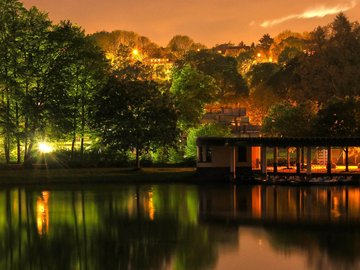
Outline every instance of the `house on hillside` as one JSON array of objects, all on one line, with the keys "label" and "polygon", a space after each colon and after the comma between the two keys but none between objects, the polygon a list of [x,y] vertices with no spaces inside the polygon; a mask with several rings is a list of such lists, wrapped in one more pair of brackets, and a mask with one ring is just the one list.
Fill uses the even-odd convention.
[{"label": "house on hillside", "polygon": [[252,137],[258,137],[260,134],[260,126],[252,125],[249,118],[246,114],[246,108],[239,108],[224,107],[220,108],[216,108],[208,109],[204,116],[202,117],[201,122],[204,123],[217,123],[225,125],[230,126],[232,130],[232,132],[235,136]]}]

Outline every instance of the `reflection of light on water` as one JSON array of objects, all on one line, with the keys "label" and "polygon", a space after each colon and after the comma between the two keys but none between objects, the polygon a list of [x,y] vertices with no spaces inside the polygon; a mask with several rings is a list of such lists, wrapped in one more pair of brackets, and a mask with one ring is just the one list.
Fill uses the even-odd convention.
[{"label": "reflection of light on water", "polygon": [[261,187],[259,186],[257,186],[252,188],[252,216],[258,218],[262,217],[261,216],[262,209],[261,208]]},{"label": "reflection of light on water", "polygon": [[153,194],[150,190],[148,194],[149,195],[148,208],[149,212],[149,216],[150,220],[154,220],[155,208],[154,209],[153,198]]},{"label": "reflection of light on water", "polygon": [[38,196],[36,204],[37,214],[37,227],[39,235],[42,235],[48,232],[49,228],[49,214],[48,205],[49,195],[50,195],[48,191],[43,191],[39,197]]},{"label": "reflection of light on water", "polygon": [[336,196],[334,196],[333,199],[333,207],[332,211],[333,213],[333,217],[337,218],[341,216],[340,209],[339,198]]}]

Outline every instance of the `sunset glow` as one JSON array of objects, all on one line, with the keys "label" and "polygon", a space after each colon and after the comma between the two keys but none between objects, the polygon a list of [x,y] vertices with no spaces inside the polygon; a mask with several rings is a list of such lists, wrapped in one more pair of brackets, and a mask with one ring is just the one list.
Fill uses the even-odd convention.
[{"label": "sunset glow", "polygon": [[162,46],[166,46],[172,37],[177,34],[188,35],[193,39],[209,47],[226,42],[238,43],[242,40],[246,43],[257,42],[266,30],[272,37],[282,31],[290,29],[296,32],[310,32],[319,25],[329,24],[337,13],[344,12],[352,20],[360,20],[360,7],[355,0],[336,0],[318,1],[309,0],[290,2],[285,0],[257,1],[243,1],[231,0],[227,1],[215,0],[182,1],[178,0],[168,2],[159,0],[148,2],[143,0],[137,1],[122,1],[108,0],[105,5],[102,1],[89,2],[84,0],[73,1],[23,0],[24,5],[28,8],[34,5],[47,12],[54,23],[68,19],[80,26],[89,34],[99,31],[129,30],[149,38],[156,43]]}]

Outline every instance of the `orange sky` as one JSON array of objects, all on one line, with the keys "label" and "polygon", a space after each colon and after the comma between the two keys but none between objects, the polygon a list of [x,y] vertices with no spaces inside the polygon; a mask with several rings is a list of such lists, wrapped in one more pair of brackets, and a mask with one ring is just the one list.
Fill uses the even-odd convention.
[{"label": "orange sky", "polygon": [[160,45],[165,46],[172,37],[177,34],[188,35],[196,41],[209,46],[226,42],[238,43],[242,41],[247,43],[257,42],[263,34],[269,33],[273,36],[286,29],[299,32],[310,31],[319,25],[324,25],[332,21],[336,13],[343,11],[352,20],[360,21],[360,0],[328,0],[324,1],[310,0],[295,1],[285,0],[144,0],[22,0],[26,7],[37,6],[40,10],[48,12],[50,18],[55,22],[68,19],[84,28],[88,34],[98,31],[127,30],[134,31],[149,38]]}]

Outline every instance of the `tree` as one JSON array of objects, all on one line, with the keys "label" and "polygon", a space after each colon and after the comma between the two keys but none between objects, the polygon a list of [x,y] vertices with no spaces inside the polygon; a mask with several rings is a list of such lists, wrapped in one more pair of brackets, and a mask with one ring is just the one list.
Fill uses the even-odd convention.
[{"label": "tree", "polygon": [[227,102],[232,101],[237,98],[244,97],[248,95],[248,89],[245,81],[242,77],[237,70],[237,62],[235,58],[231,57],[226,57],[218,53],[205,50],[198,52],[191,52],[186,55],[183,62],[190,65],[194,68],[206,75],[210,76],[215,79],[215,81],[218,87],[217,91],[215,94],[216,99],[220,101]]},{"label": "tree", "polygon": [[93,126],[97,129],[101,137],[102,142],[107,146],[117,150],[135,150],[136,154],[136,168],[140,168],[140,155],[145,151],[149,150],[158,146],[169,145],[173,144],[178,133],[176,125],[177,117],[175,109],[168,94],[160,92],[156,83],[149,81],[141,81],[119,80],[115,78],[110,78],[106,85],[95,95],[94,100]]},{"label": "tree", "polygon": [[[17,161],[20,163],[21,140],[23,139],[25,148],[25,159],[31,150],[35,138],[38,134],[40,130],[44,130],[46,123],[46,116],[44,102],[46,87],[45,78],[52,59],[52,55],[48,40],[51,23],[46,15],[35,8],[27,10],[17,1],[10,0],[5,0],[0,2],[2,13],[0,27],[1,35],[0,46],[4,48],[1,51],[2,64],[0,68],[3,72],[1,80],[4,86],[3,104],[4,122],[6,124],[4,145],[6,162],[10,162],[10,155],[11,143],[14,137],[16,138],[17,150]],[[10,126],[15,127],[15,133],[9,129]]]},{"label": "tree", "polygon": [[174,69],[172,80],[172,84],[170,90],[173,96],[178,114],[179,127],[183,131],[198,124],[201,117],[204,113],[204,105],[211,102],[215,101],[215,93],[219,90],[213,78],[198,71],[189,65],[186,65],[181,68]]},{"label": "tree", "polygon": [[272,79],[274,75],[278,72],[280,68],[278,64],[272,63],[258,63],[260,64],[253,65],[249,71],[246,76],[250,90],[248,109],[248,113],[253,123],[261,124],[263,117],[267,114],[270,107],[281,100],[280,96],[276,92],[276,88],[272,83]]},{"label": "tree", "polygon": [[274,136],[295,137],[299,137],[308,136],[312,134],[312,127],[315,115],[315,109],[313,104],[309,102],[307,103],[300,104],[296,106],[292,104],[285,102],[275,104],[271,107],[267,116],[263,120],[262,127],[262,131],[265,135]]},{"label": "tree", "polygon": [[71,155],[71,160],[74,160],[75,144],[76,138],[80,136],[80,159],[83,160],[84,148],[84,137],[91,132],[88,126],[88,110],[94,93],[96,88],[101,87],[107,74],[108,66],[102,53],[89,37],[86,37],[84,31],[80,28],[73,25],[69,21],[65,21],[57,25],[51,33],[49,38],[56,55],[48,76],[48,83],[51,88],[50,95],[47,100],[49,104],[48,108],[50,116],[54,119],[52,122],[56,130],[60,131],[58,135],[71,134],[70,139],[72,140]]},{"label": "tree", "polygon": [[240,53],[238,57],[236,57],[237,63],[237,67],[239,74],[241,74],[243,76],[247,73],[255,62],[256,58],[256,55],[254,50],[252,49],[251,51],[250,49]]},{"label": "tree", "polygon": [[204,45],[197,43],[195,43],[189,36],[175,35],[169,42],[167,46],[168,49],[175,54],[176,58],[179,59],[183,57],[187,52],[191,51],[195,51],[199,49],[204,49],[205,47]]},{"label": "tree", "polygon": [[296,100],[301,101],[310,99],[318,102],[320,107],[325,104],[334,97],[343,98],[347,96],[354,97],[360,95],[360,71],[359,67],[360,59],[360,39],[358,38],[356,28],[352,28],[351,24],[343,14],[339,14],[331,24],[325,28],[318,28],[311,34],[310,45],[310,50],[305,54],[299,58],[298,65],[294,70],[293,77],[295,79],[290,82],[294,87],[292,87],[293,92],[289,94]]},{"label": "tree", "polygon": [[282,32],[276,36],[270,50],[272,55],[273,61],[277,61],[280,65],[281,64],[285,65],[287,61],[291,60],[291,59],[300,54],[303,54],[308,48],[308,38],[309,40],[308,34],[302,34],[294,32],[288,30]]},{"label": "tree", "polygon": [[0,88],[1,92],[0,111],[0,121],[1,133],[4,139],[3,143],[6,163],[10,163],[10,154],[12,139],[14,135],[19,135],[18,127],[15,123],[16,120],[15,109],[18,115],[17,99],[19,88],[17,80],[19,58],[18,60],[19,45],[18,40],[21,35],[21,29],[24,24],[26,10],[24,8],[21,3],[15,0],[2,0],[0,3],[0,63]]},{"label": "tree", "polygon": [[246,74],[246,78],[251,89],[262,84],[267,85],[269,85],[269,81],[272,76],[279,70],[279,66],[275,63],[258,63],[260,64],[253,65],[250,70]]},{"label": "tree", "polygon": [[269,51],[270,48],[274,41],[274,40],[269,34],[265,34],[260,38],[258,46],[261,50],[265,51]]},{"label": "tree", "polygon": [[115,30],[116,31],[109,32],[103,31],[92,34],[90,38],[94,40],[97,45],[104,51],[109,59],[116,59],[118,51],[122,46],[131,48],[131,50],[136,49],[141,52],[145,56],[151,56],[158,53],[159,46],[154,43],[148,38],[131,31]]},{"label": "tree", "polygon": [[315,132],[318,136],[331,137],[338,137],[336,136],[345,137],[358,136],[360,131],[360,100],[351,98],[346,98],[345,100],[335,99],[330,101],[324,108],[320,109],[315,120],[314,124],[314,128]]}]

